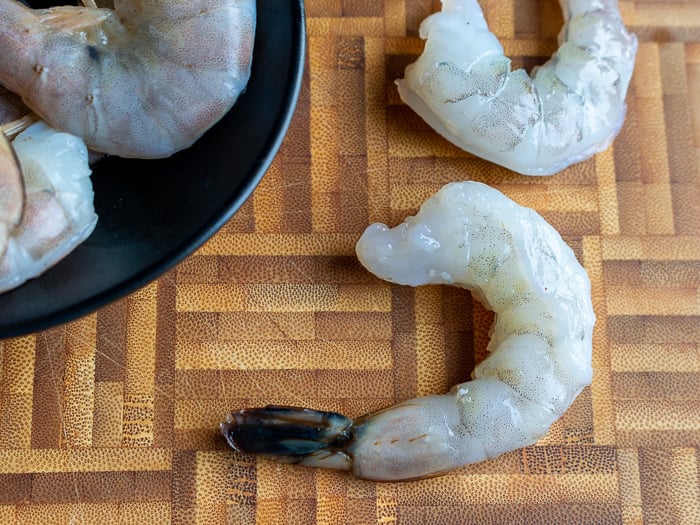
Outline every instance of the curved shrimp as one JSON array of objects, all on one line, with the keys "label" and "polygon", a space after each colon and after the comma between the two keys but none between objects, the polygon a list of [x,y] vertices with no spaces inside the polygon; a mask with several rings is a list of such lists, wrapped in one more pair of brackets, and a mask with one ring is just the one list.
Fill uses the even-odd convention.
[{"label": "curved shrimp", "polygon": [[[79,138],[52,129],[41,121],[32,125],[14,139],[12,145],[21,166],[24,199],[21,194],[16,202],[24,202],[24,209],[20,219],[9,228],[4,250],[0,250],[0,293],[14,288],[39,275],[59,261],[90,235],[98,221],[94,209],[87,148]],[[0,197],[0,213],[5,214],[6,204]],[[0,172],[0,186],[5,172]],[[16,183],[12,183],[16,197]]]},{"label": "curved shrimp", "polygon": [[442,11],[429,16],[421,25],[420,36],[427,40],[422,55],[405,69],[405,78],[396,82],[403,101],[445,138],[466,151],[522,174],[531,175],[551,175],[608,147],[621,128],[626,110],[625,97],[633,70],[638,39],[627,31],[621,19],[616,0],[560,0],[566,22],[559,36],[560,47],[548,62],[533,70],[531,79],[523,69],[511,71],[510,63],[497,39],[489,30],[477,0],[443,0]]},{"label": "curved shrimp", "polygon": [[0,0],[0,84],[21,95],[26,105],[53,127],[82,138],[91,149],[118,156],[147,158],[164,157],[190,146],[231,108],[246,85],[250,75],[256,16],[254,0],[115,0],[113,9],[70,6],[33,10],[13,0]]},{"label": "curved shrimp", "polygon": [[477,182],[450,183],[423,204],[418,214],[392,230],[381,224],[370,225],[357,244],[358,258],[369,271],[388,281],[415,286],[426,284],[452,284],[466,288],[497,313],[489,346],[490,355],[475,368],[472,380],[455,386],[448,394],[428,396],[407,401],[353,421],[339,414],[276,406],[232,412],[220,428],[232,448],[248,453],[274,456],[291,463],[351,470],[356,477],[378,480],[404,480],[436,475],[466,464],[477,462],[531,444],[546,434],[550,425],[564,413],[592,377],[592,332],[594,320],[588,276],[557,232],[535,211],[521,207],[496,190]]}]

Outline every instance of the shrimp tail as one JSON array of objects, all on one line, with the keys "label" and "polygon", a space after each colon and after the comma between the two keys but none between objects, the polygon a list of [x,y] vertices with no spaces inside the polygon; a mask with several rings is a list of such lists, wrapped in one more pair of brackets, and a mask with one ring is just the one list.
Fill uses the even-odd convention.
[{"label": "shrimp tail", "polygon": [[344,449],[354,438],[354,421],[338,413],[296,407],[269,405],[262,408],[252,408],[235,411],[228,415],[225,422],[220,424],[221,433],[232,448],[240,453],[271,457],[282,462],[307,466],[349,470],[352,463],[351,458]]}]

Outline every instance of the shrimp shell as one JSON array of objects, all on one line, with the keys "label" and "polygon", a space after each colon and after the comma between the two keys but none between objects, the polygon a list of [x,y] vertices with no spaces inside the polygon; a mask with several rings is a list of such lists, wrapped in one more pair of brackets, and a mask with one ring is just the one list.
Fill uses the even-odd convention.
[{"label": "shrimp shell", "polygon": [[442,11],[430,16],[421,23],[420,36],[427,41],[422,55],[405,69],[405,78],[396,81],[401,99],[438,132],[461,149],[525,175],[551,175],[608,147],[621,128],[626,111],[625,97],[633,70],[637,47],[637,38],[628,32],[621,19],[616,0],[560,0],[566,22],[559,35],[560,47],[548,62],[532,71],[531,79],[523,69],[511,71],[511,65],[496,37],[488,29],[483,13],[476,0],[443,0]]},{"label": "shrimp shell", "polygon": [[148,158],[165,157],[189,146],[229,110],[245,87],[250,76],[256,15],[255,0],[114,0],[114,10],[72,6],[32,10],[13,0],[0,0],[0,83],[21,96],[26,104],[51,126],[82,138],[91,149],[120,156]]},{"label": "shrimp shell", "polygon": [[229,444],[238,451],[274,456],[284,461],[308,466],[346,469],[359,478],[390,481],[416,479],[435,475],[535,443],[566,410],[592,378],[592,333],[595,320],[588,276],[560,235],[535,211],[519,206],[495,189],[476,182],[450,183],[423,204],[418,214],[392,229],[380,223],[369,226],[357,243],[357,255],[367,270],[390,282],[415,286],[427,284],[450,284],[466,288],[496,313],[488,348],[490,355],[474,369],[473,380],[454,386],[448,394],[427,396],[409,400],[353,421],[339,414],[276,406],[235,411],[220,427]]}]

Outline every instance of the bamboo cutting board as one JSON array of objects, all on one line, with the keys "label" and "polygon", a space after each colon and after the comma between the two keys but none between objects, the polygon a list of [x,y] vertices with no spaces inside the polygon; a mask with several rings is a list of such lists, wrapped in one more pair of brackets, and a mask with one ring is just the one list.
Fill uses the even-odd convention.
[{"label": "bamboo cutting board", "polygon": [[[612,148],[551,178],[525,178],[461,152],[429,130],[398,98],[393,82],[423,48],[416,31],[421,20],[440,6],[438,0],[307,0],[308,60],[299,104],[286,140],[263,181],[241,211],[207,244],[173,271],[133,295],[69,325],[22,338],[0,341],[0,523],[199,523],[203,524],[468,523],[679,523],[700,524],[700,1],[621,1],[622,16],[641,41],[636,69],[629,92],[627,121]],[[270,403],[306,405],[356,416],[414,396],[443,391],[466,378],[483,355],[492,316],[463,291],[439,287],[414,289],[381,283],[362,269],[354,257],[354,242],[370,221],[397,223],[446,182],[463,179],[481,180],[540,213],[559,230],[589,272],[598,320],[594,336],[594,382],[537,445],[430,480],[399,484],[358,481],[342,473],[299,468],[232,454],[218,436],[217,424],[230,409]],[[484,0],[486,17],[516,66],[532,67],[554,51],[562,17],[555,0]]]}]

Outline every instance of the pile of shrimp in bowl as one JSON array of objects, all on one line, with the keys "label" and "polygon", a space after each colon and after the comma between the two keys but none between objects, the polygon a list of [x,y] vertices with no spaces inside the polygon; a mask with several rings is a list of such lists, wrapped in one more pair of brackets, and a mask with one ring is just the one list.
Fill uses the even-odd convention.
[{"label": "pile of shrimp in bowl", "polygon": [[83,5],[33,9],[15,0],[0,0],[0,122],[2,129],[0,148],[0,293],[17,287],[55,265],[89,236],[97,223],[91,179],[91,164],[104,155],[143,159],[165,158],[189,147],[231,109],[250,79],[256,23],[256,0],[184,0],[156,1],[116,0],[111,7],[98,8],[92,0],[86,0]]}]

